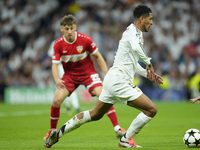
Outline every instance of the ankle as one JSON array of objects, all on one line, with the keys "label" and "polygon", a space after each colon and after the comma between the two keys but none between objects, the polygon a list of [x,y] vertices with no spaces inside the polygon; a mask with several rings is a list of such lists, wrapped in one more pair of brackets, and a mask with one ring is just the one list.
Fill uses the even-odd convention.
[{"label": "ankle", "polygon": [[129,139],[126,138],[126,132],[121,138],[120,140],[124,142],[128,141]]}]

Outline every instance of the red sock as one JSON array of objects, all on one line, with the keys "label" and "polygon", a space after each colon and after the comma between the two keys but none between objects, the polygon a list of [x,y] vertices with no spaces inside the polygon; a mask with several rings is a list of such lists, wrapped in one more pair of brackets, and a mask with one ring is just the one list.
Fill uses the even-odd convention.
[{"label": "red sock", "polygon": [[106,113],[108,117],[109,117],[114,127],[117,125],[119,125],[118,122],[115,110],[113,106],[106,112],[108,113]]},{"label": "red sock", "polygon": [[51,130],[52,128],[56,129],[60,114],[60,107],[54,107],[52,104],[51,109],[51,115],[50,120]]}]

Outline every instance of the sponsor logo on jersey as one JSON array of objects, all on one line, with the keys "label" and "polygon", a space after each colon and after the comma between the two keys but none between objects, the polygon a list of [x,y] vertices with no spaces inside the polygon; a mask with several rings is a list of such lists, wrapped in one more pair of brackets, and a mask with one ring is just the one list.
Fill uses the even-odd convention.
[{"label": "sponsor logo on jersey", "polygon": [[67,53],[67,51],[63,51],[63,53]]},{"label": "sponsor logo on jersey", "polygon": [[77,50],[80,54],[82,52],[83,48],[84,47],[80,45],[76,47]]}]

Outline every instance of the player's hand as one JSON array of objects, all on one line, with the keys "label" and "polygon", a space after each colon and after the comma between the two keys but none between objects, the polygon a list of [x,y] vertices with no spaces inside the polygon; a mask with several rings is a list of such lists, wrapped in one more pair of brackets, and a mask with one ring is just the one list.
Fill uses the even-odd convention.
[{"label": "player's hand", "polygon": [[155,73],[155,81],[154,82],[158,84],[163,84],[163,78]]},{"label": "player's hand", "polygon": [[150,65],[146,67],[147,74],[147,78],[151,81],[155,82],[155,76],[154,69],[151,63]]},{"label": "player's hand", "polygon": [[163,78],[155,73],[154,74],[155,79],[153,80],[150,75],[149,70],[147,73],[147,77],[149,80],[158,84],[163,84]]},{"label": "player's hand", "polygon": [[[153,82],[154,82],[153,77],[152,79],[152,74],[149,73],[151,72],[147,70],[147,79],[148,79]],[[154,77],[156,76],[154,75],[153,75]]]},{"label": "player's hand", "polygon": [[56,85],[58,89],[64,89],[65,87],[64,83],[63,85],[64,81],[60,79],[58,79],[54,82],[56,82]]},{"label": "player's hand", "polygon": [[198,103],[200,104],[200,97],[195,98],[189,100],[191,101],[189,102],[194,103],[198,100],[199,102]]}]

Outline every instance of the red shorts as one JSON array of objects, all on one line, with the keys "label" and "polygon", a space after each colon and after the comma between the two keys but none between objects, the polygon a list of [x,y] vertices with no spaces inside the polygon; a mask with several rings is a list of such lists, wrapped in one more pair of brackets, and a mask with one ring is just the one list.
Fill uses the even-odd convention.
[{"label": "red shorts", "polygon": [[92,92],[94,88],[101,86],[103,86],[102,83],[101,79],[97,73],[96,72],[92,72],[92,73],[87,75],[81,76],[77,76],[66,74],[63,75],[62,80],[65,81],[64,84],[67,90],[68,89],[71,93],[80,85],[85,85],[85,86],[93,97],[95,95],[92,95]]}]

